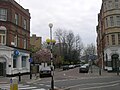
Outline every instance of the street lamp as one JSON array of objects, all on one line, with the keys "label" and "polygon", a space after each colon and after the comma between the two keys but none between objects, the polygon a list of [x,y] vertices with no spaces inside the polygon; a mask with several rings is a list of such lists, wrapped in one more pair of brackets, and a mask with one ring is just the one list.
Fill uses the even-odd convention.
[{"label": "street lamp", "polygon": [[54,72],[53,68],[54,70],[53,65],[53,54],[52,49],[53,45],[52,40],[52,30],[53,24],[51,23],[49,23],[50,33],[50,46],[51,56],[50,60],[51,58],[51,68],[52,72],[51,79],[51,90],[54,90],[54,81],[53,74],[54,76]]}]

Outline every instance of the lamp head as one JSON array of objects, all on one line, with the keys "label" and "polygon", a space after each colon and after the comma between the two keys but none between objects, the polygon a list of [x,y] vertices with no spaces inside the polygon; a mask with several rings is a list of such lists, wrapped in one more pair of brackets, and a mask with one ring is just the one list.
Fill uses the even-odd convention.
[{"label": "lamp head", "polygon": [[51,23],[49,23],[49,27],[52,28],[53,26],[53,24]]}]

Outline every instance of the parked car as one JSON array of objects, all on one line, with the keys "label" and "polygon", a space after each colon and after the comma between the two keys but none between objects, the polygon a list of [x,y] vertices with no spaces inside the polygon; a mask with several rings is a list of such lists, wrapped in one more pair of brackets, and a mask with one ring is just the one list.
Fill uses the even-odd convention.
[{"label": "parked car", "polygon": [[68,70],[69,69],[69,65],[65,65],[63,66],[62,67],[63,70]]},{"label": "parked car", "polygon": [[69,69],[73,69],[75,66],[76,65],[69,65]]},{"label": "parked car", "polygon": [[42,67],[40,70],[40,77],[44,77],[48,76],[51,77],[51,67],[49,66],[45,66],[47,67]]},{"label": "parked car", "polygon": [[87,65],[82,65],[84,66],[80,66],[79,71],[79,73],[85,72],[83,73],[88,73],[89,69],[89,66]]},{"label": "parked car", "polygon": [[76,64],[75,67],[79,67],[83,65],[84,64]]}]

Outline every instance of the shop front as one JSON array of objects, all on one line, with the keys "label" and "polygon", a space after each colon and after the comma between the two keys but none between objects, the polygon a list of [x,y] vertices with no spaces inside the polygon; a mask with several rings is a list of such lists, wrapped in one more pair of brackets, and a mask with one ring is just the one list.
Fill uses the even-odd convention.
[{"label": "shop front", "polygon": [[26,74],[30,72],[30,63],[29,61],[30,55],[28,51],[17,49],[5,46],[0,46],[0,76],[12,76],[16,75],[20,73],[22,74]]}]

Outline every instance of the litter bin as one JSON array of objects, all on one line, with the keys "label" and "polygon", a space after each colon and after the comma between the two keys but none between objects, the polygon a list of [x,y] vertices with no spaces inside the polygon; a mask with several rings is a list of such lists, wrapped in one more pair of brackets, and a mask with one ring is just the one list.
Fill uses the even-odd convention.
[{"label": "litter bin", "polygon": [[15,77],[14,77],[10,79],[10,90],[18,90],[18,79]]}]

